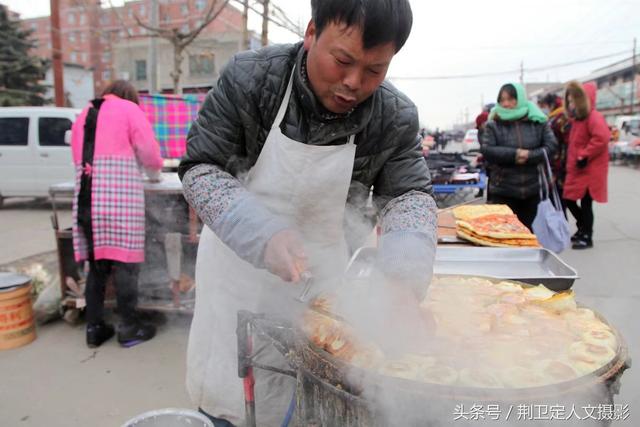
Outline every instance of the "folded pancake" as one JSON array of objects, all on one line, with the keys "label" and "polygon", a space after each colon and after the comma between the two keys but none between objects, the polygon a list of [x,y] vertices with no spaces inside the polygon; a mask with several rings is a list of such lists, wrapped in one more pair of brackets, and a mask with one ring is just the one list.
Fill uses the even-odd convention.
[{"label": "folded pancake", "polygon": [[616,337],[610,330],[602,329],[596,329],[585,332],[582,336],[582,341],[587,343],[605,346],[610,348],[614,350],[617,348],[617,341]]},{"label": "folded pancake", "polygon": [[540,284],[540,285],[524,289],[525,296],[528,300],[533,301],[546,300],[554,296],[557,293],[545,287],[544,285]]},{"label": "folded pancake", "polygon": [[313,343],[320,348],[325,349],[327,345],[333,342],[340,330],[341,326],[337,320],[313,311],[307,311],[304,316],[302,327],[304,331]]},{"label": "folded pancake", "polygon": [[519,221],[516,215],[509,215],[491,214],[467,220],[458,220],[456,223],[459,229],[469,230],[477,235],[495,239],[511,239],[534,240],[536,239],[535,235],[523,224]]},{"label": "folded pancake", "polygon": [[498,375],[491,372],[485,369],[471,368],[463,368],[459,373],[458,384],[469,387],[490,388],[501,388],[503,385]]},{"label": "folded pancake", "polygon": [[583,341],[579,341],[570,345],[568,351],[569,358],[576,363],[582,368],[590,369],[595,366],[595,370],[609,363],[614,358],[616,354],[614,350],[608,346],[588,343]]},{"label": "folded pancake", "polygon": [[545,359],[534,363],[533,370],[543,375],[549,384],[573,380],[577,378],[579,374],[574,367],[571,366],[571,362],[562,360],[550,359]]},{"label": "folded pancake", "polygon": [[479,245],[493,247],[540,247],[540,245],[536,239],[497,239],[479,235],[469,230],[459,228],[456,230],[458,237]]},{"label": "folded pancake", "polygon": [[499,214],[512,215],[513,211],[506,205],[502,204],[484,204],[482,205],[465,205],[456,207],[452,211],[455,218],[459,220],[467,220],[491,214]]},{"label": "folded pancake", "polygon": [[420,370],[419,375],[419,379],[425,382],[444,385],[450,385],[455,383],[458,379],[458,372],[453,368],[449,366],[441,364],[436,364],[429,367],[425,367]]},{"label": "folded pancake", "polygon": [[574,311],[578,308],[575,299],[575,293],[571,290],[560,292],[555,294],[549,298],[542,300],[537,300],[533,302],[553,312],[558,313],[562,313],[570,311]]},{"label": "folded pancake", "polygon": [[542,373],[537,372],[530,368],[520,367],[510,367],[501,371],[500,374],[501,379],[505,386],[513,388],[523,388],[543,386],[548,384],[547,378]]}]

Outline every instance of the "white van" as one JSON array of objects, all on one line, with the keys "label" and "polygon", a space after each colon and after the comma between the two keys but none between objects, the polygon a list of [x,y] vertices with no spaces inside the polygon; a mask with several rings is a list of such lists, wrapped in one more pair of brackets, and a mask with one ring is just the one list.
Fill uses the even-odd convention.
[{"label": "white van", "polygon": [[70,129],[81,109],[46,107],[1,107],[0,112],[0,207],[5,197],[48,197],[51,184],[74,180],[74,173],[70,144]]},{"label": "white van", "polygon": [[615,126],[619,129],[620,133],[619,141],[630,141],[639,137],[640,137],[640,115],[630,116],[632,115],[625,115],[616,117],[615,122]]}]

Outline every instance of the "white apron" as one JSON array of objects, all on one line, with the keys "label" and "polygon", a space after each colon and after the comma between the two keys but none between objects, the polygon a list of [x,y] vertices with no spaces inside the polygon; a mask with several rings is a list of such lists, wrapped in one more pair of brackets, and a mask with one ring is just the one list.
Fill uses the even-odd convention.
[{"label": "white apron", "polygon": [[[256,313],[273,313],[281,316],[289,314],[288,308],[301,290],[300,284],[287,283],[266,270],[257,269],[239,257],[205,225],[201,235],[196,264],[196,300],[187,353],[187,389],[195,404],[211,415],[226,419],[239,426],[244,425],[244,399],[242,381],[238,376],[237,360],[236,313],[243,309]],[[313,146],[289,139],[279,129],[290,99],[293,80],[293,70],[285,94],[257,162],[248,174],[246,188],[255,194],[272,212],[288,221],[302,236],[309,269],[317,281],[334,278],[341,274],[346,266],[348,254],[343,228],[345,204],[351,179],[355,154],[354,135],[350,136],[347,145],[327,146]],[[256,369],[256,418],[259,426],[280,426],[295,388],[295,379],[286,376]],[[271,366],[285,366],[285,360],[272,348],[266,348],[260,361]]]}]

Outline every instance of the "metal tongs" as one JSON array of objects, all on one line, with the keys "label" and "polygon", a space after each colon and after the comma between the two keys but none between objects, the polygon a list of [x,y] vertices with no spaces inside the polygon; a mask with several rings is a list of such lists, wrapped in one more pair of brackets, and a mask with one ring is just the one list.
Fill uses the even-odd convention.
[{"label": "metal tongs", "polygon": [[301,291],[296,300],[302,303],[307,303],[309,296],[313,283],[313,275],[308,271],[303,271],[300,275],[303,286]]}]

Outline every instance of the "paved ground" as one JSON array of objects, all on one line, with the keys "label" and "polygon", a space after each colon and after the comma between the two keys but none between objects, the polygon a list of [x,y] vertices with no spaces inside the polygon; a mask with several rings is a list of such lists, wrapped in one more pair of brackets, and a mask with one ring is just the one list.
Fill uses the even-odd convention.
[{"label": "paved ground", "polygon": [[[5,264],[37,254],[54,250],[56,246],[54,234],[50,218],[52,213],[51,204],[48,200],[44,199],[37,200],[20,198],[10,199],[5,200],[4,207],[0,208],[0,265]],[[59,213],[60,224],[62,228],[70,226],[71,220],[70,202],[62,203],[63,210]]]},{"label": "paved ground", "polygon": [[[86,349],[83,326],[73,327],[61,322],[39,327],[37,340],[26,347],[0,352],[0,426],[116,426],[135,415],[148,410],[166,407],[190,407],[184,388],[185,356],[189,318],[173,317],[160,327],[157,339],[131,349],[121,349],[112,341],[95,351]],[[595,249],[580,252],[570,250],[562,254],[563,259],[578,270],[581,278],[574,286],[579,300],[601,312],[621,331],[628,343],[632,356],[640,354],[640,237],[640,171],[623,167],[613,167],[610,176],[610,204],[596,206]],[[47,204],[22,201],[9,202],[0,212],[0,265],[54,249],[55,244],[49,221],[49,208]],[[640,424],[640,369],[628,370],[623,377],[621,393],[615,402],[629,405],[631,417],[619,426],[634,426]]]}]

